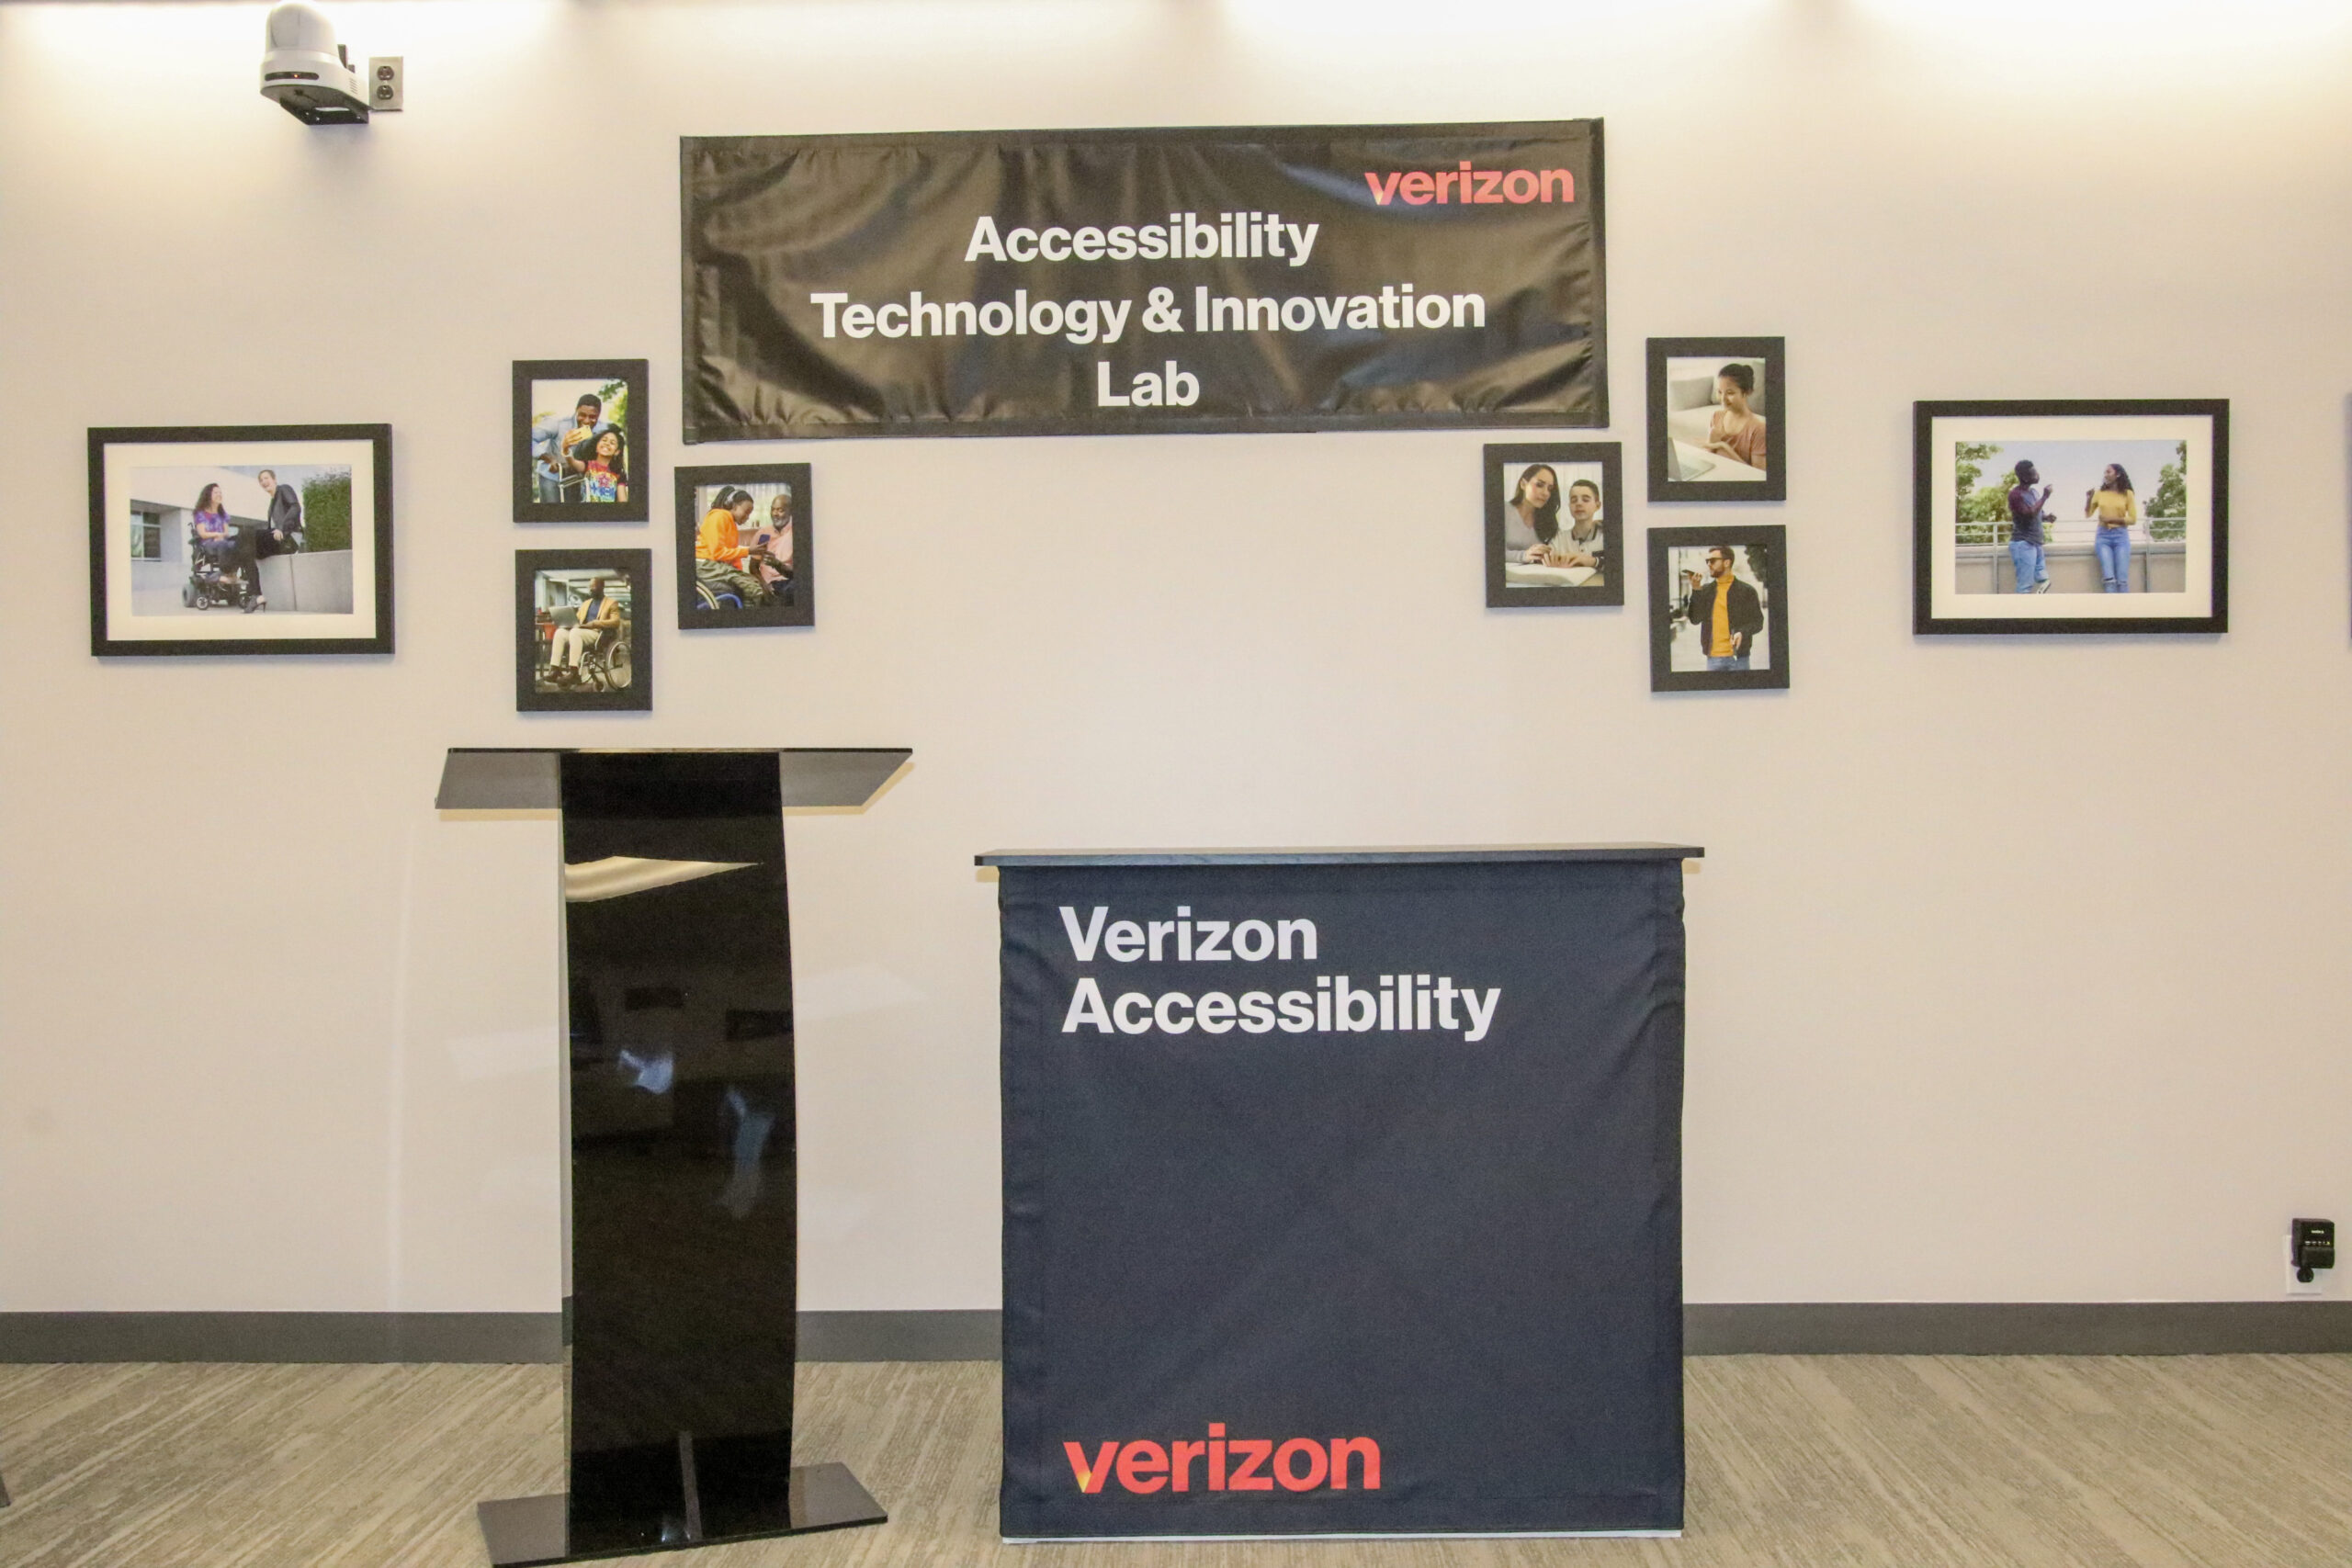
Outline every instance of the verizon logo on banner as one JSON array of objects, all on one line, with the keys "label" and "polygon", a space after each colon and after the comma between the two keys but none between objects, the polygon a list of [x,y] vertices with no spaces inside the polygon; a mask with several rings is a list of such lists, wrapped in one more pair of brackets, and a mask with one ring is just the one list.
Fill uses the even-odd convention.
[{"label": "verizon logo on banner", "polygon": [[1120,1491],[1139,1495],[1199,1489],[1211,1492],[1284,1491],[1348,1490],[1351,1469],[1361,1489],[1376,1492],[1381,1486],[1381,1456],[1378,1443],[1370,1438],[1319,1439],[1295,1438],[1276,1443],[1272,1438],[1228,1438],[1225,1423],[1209,1423],[1204,1440],[1103,1440],[1090,1453],[1081,1442],[1065,1441],[1063,1448],[1079,1492],[1089,1495],[1101,1494],[1114,1476]]}]

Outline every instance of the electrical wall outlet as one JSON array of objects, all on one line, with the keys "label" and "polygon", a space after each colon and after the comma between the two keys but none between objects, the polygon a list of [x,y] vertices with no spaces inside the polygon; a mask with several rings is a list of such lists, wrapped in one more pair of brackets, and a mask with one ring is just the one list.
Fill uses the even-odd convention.
[{"label": "electrical wall outlet", "polygon": [[377,113],[400,111],[403,108],[404,88],[403,57],[373,57],[368,62],[367,80],[369,109]]}]

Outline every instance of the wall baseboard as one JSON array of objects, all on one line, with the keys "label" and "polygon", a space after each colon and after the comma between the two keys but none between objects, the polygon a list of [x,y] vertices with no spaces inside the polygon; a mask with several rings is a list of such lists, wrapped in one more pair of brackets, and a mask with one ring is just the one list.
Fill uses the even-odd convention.
[{"label": "wall baseboard", "polygon": [[[2131,1355],[2352,1352],[2352,1301],[2088,1303],[1741,1303],[1685,1306],[1685,1348],[1692,1356],[1747,1354],[2030,1355]],[[0,1313],[0,1363],[207,1361],[278,1363],[455,1362],[544,1364],[563,1359],[560,1314],[230,1313]],[[1000,1355],[1001,1314],[994,1310],[801,1313],[797,1328],[804,1361],[985,1360]]]},{"label": "wall baseboard", "polygon": [[0,1363],[69,1362],[549,1362],[562,1358],[561,1314],[506,1313],[135,1312],[65,1313],[0,1313]]},{"label": "wall baseboard", "polygon": [[2256,1353],[2339,1353],[2352,1350],[2352,1302],[2273,1301],[2163,1303],[1867,1303],[1688,1304],[1685,1308],[1685,1348],[1688,1355],[1770,1354],[2007,1355],[2151,1355]]}]

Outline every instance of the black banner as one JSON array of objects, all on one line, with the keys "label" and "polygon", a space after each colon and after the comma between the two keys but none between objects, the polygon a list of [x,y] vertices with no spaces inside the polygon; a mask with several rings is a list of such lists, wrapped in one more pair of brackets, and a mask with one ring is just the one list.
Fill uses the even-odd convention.
[{"label": "black banner", "polygon": [[1678,1530],[1682,1519],[1679,1150],[1683,951],[1680,866],[1670,859],[1529,863],[1003,867],[1001,874],[1005,1224],[1003,1534],[1012,1539]]},{"label": "black banner", "polygon": [[1103,434],[1319,429],[1605,425],[1607,419],[1600,124],[1597,119],[1522,124],[685,139],[683,143],[684,441],[852,435]]}]

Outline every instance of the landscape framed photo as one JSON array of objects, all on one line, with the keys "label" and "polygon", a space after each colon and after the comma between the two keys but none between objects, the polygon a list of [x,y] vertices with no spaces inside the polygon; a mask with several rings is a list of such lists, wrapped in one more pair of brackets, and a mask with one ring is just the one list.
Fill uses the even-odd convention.
[{"label": "landscape framed photo", "polygon": [[814,616],[813,501],[810,465],[800,463],[680,468],[673,472],[678,616],[681,628],[707,628],[813,626]]},{"label": "landscape framed photo", "polygon": [[2229,408],[2226,400],[2106,400],[1924,401],[1915,404],[1914,631],[1922,634],[2218,634],[2227,631]]},{"label": "landscape framed photo", "polygon": [[518,361],[513,365],[511,457],[516,522],[646,522],[650,516],[650,465],[648,459],[648,360]]},{"label": "landscape framed photo", "polygon": [[1648,499],[1653,502],[1774,502],[1785,500],[1787,437],[1785,340],[1777,336],[1648,339],[1647,343],[1647,400]]},{"label": "landscape framed photo", "polygon": [[1622,531],[1622,448],[1618,443],[1551,443],[1487,445],[1484,447],[1487,605],[1491,608],[1569,605],[1622,605],[1624,602],[1624,536]]},{"label": "landscape framed photo", "polygon": [[1785,689],[1790,685],[1791,649],[1785,528],[1777,525],[1653,528],[1647,534],[1653,692]]},{"label": "landscape framed photo", "polygon": [[515,554],[515,651],[517,711],[646,711],[652,706],[652,645],[645,615],[650,600],[651,551],[645,549],[532,549]]},{"label": "landscape framed photo", "polygon": [[95,428],[88,432],[91,651],[101,657],[390,654],[393,650],[391,433],[388,424]]}]

